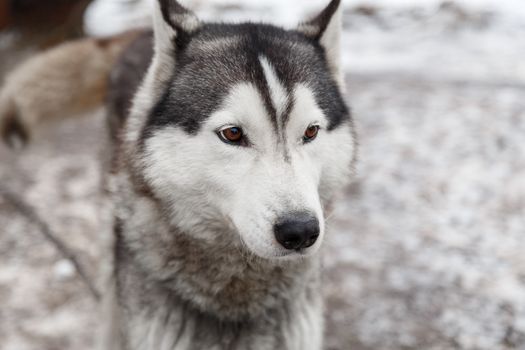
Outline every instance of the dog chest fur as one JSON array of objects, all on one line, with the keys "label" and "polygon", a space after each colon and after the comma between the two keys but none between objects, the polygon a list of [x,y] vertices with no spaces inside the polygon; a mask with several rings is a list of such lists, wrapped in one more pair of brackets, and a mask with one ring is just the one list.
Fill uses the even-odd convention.
[{"label": "dog chest fur", "polygon": [[126,208],[120,211],[124,216],[117,226],[116,259],[116,283],[117,298],[124,307],[119,309],[119,314],[122,349],[169,349],[173,350],[194,349],[269,349],[319,349],[322,337],[322,301],[319,292],[319,265],[317,259],[283,262],[276,264],[263,263],[257,258],[240,254],[235,244],[217,240],[216,245],[191,239],[172,230],[160,215],[161,211],[154,199],[130,192]]}]

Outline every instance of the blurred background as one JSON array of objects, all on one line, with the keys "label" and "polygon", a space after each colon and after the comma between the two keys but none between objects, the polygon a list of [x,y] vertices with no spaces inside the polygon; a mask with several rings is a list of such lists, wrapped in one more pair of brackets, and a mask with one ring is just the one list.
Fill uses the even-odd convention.
[{"label": "blurred background", "polygon": [[[344,0],[344,60],[349,97],[360,138],[360,159],[356,181],[343,193],[328,221],[330,229],[324,250],[327,329],[326,348],[332,350],[470,349],[474,350],[525,349],[525,3],[521,0]],[[100,277],[106,252],[101,246],[110,233],[109,205],[102,189],[101,155],[106,151],[104,113],[101,109],[82,117],[42,126],[40,133],[25,150],[13,151],[0,145],[0,185],[29,203],[50,230],[68,246],[99,289],[103,285]],[[92,349],[96,341],[95,330],[98,323],[97,304],[72,264],[42,233],[42,225],[24,214],[0,193],[0,350]],[[0,0],[0,81],[20,62],[67,39],[115,34],[132,27],[150,25],[148,0]],[[296,22],[320,9],[328,0],[182,0],[207,20],[260,20],[292,27]]]}]

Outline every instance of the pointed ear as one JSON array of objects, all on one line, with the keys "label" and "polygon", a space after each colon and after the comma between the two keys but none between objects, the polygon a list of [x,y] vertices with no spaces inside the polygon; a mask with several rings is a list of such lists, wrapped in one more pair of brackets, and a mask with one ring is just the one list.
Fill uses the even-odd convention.
[{"label": "pointed ear", "polygon": [[177,51],[188,42],[192,34],[200,28],[201,23],[195,14],[181,5],[177,0],[153,0],[153,20],[154,42],[154,57],[150,69],[149,77],[151,77],[149,82],[152,86],[162,86],[165,82],[167,76],[170,76],[176,63]]},{"label": "pointed ear", "polygon": [[342,89],[344,85],[343,73],[341,65],[341,43],[342,21],[342,11],[341,0],[332,0],[326,8],[318,15],[314,18],[310,20],[300,24],[298,30],[310,38],[319,42],[325,51],[329,67],[334,77]]},{"label": "pointed ear", "polygon": [[139,138],[142,129],[152,108],[165,92],[171,78],[177,61],[177,53],[183,46],[187,44],[193,34],[200,28],[201,24],[195,14],[182,6],[175,0],[152,0],[152,6],[154,41],[154,55],[147,73],[134,97],[127,128],[126,139],[130,150],[134,150],[134,145]]},{"label": "pointed ear", "polygon": [[153,14],[153,18],[155,38],[155,48],[157,53],[168,50],[171,54],[176,46],[184,45],[192,33],[199,29],[201,23],[195,14],[181,5],[177,0],[155,0]]}]

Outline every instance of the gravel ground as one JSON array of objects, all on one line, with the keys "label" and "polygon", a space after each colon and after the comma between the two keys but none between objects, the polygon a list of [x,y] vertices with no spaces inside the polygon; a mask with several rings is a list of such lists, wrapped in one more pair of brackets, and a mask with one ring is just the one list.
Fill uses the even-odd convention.
[{"label": "gravel ground", "polygon": [[[327,350],[470,349],[474,350],[525,349],[525,159],[525,70],[523,61],[525,29],[514,13],[477,5],[472,1],[439,3],[428,1],[425,6],[400,1],[348,2],[345,14],[345,62],[348,68],[349,97],[360,133],[360,162],[356,182],[344,191],[329,222],[330,230],[325,247],[325,292],[327,300]],[[100,287],[109,229],[108,204],[101,189],[101,155],[105,151],[103,110],[39,130],[35,142],[22,152],[13,153],[0,146],[0,183],[27,200],[52,229],[74,252]],[[41,231],[0,197],[0,350],[92,349],[96,341],[97,305],[68,261],[43,237]],[[261,9],[255,5],[234,7],[223,1],[214,0],[210,13],[232,13],[249,17]]]}]

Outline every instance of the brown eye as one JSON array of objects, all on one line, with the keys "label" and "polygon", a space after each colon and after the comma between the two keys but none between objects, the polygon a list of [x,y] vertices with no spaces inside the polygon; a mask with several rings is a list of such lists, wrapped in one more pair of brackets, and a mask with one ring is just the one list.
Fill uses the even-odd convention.
[{"label": "brown eye", "polygon": [[310,125],[306,130],[303,138],[304,142],[308,142],[312,141],[317,137],[320,127],[316,125]]},{"label": "brown eye", "polygon": [[229,127],[231,128],[224,129],[220,131],[218,133],[221,140],[227,143],[232,144],[240,144],[243,139],[243,132],[241,128],[237,127]]}]

